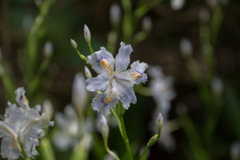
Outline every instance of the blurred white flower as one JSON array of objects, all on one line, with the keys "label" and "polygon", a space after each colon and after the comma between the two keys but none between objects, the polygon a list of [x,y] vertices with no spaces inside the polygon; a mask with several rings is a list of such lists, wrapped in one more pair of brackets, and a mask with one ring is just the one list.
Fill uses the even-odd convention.
[{"label": "blurred white flower", "polygon": [[101,47],[101,50],[95,52],[88,57],[89,61],[87,62],[92,64],[92,67],[99,75],[95,77],[87,79],[87,90],[93,92],[102,91],[102,94],[97,94],[93,100],[92,105],[94,110],[101,112],[105,114],[110,114],[110,108],[114,108],[119,100],[122,102],[124,108],[128,109],[131,103],[135,104],[137,101],[135,94],[132,87],[136,84],[144,83],[147,79],[147,75],[144,73],[148,66],[147,64],[142,62],[136,61],[131,64],[131,68],[127,70],[127,68],[130,62],[130,55],[132,51],[131,45],[125,45],[125,43],[121,42],[119,52],[116,57],[116,59],[113,58],[112,54],[107,51],[104,47]]},{"label": "blurred white flower", "polygon": [[60,113],[56,113],[55,118],[56,126],[60,129],[54,134],[54,138],[53,139],[55,144],[58,148],[62,150],[66,150],[70,148],[74,148],[77,144],[79,139],[79,132],[78,119],[77,114],[71,105],[67,105],[64,111],[64,114]]},{"label": "blurred white flower", "polygon": [[[158,108],[153,112],[154,121],[152,121],[149,125],[150,129],[154,134],[158,133],[158,128],[161,127],[161,135],[159,140],[158,141],[166,150],[170,152],[174,151],[176,146],[175,141],[172,135],[171,136],[171,132],[177,129],[177,127],[175,127],[173,123],[170,123],[168,119],[168,115],[166,114],[161,115],[156,113],[159,113],[159,109]],[[157,123],[157,128],[156,126]],[[156,120],[157,118],[157,122]]]},{"label": "blurred white flower", "polygon": [[56,113],[55,117],[56,125],[58,128],[59,129],[55,132],[53,140],[54,144],[61,150],[66,150],[71,148],[75,148],[75,147],[78,143],[80,139],[90,132],[91,132],[92,128],[91,123],[92,125],[92,122],[88,120],[85,121],[81,123],[78,118],[77,114],[73,107],[71,105],[67,105],[64,111],[64,114],[60,113]]},{"label": "blurred white flower", "polygon": [[163,125],[161,132],[161,136],[159,140],[160,144],[162,144],[166,150],[170,151],[170,152],[175,150],[176,144],[174,139],[169,130],[169,126],[164,124]]},{"label": "blurred white flower", "polygon": [[1,149],[1,154],[3,158],[14,159],[18,159],[21,155],[22,157],[21,148],[22,145],[25,152],[29,158],[34,158],[35,155],[38,155],[36,148],[39,144],[39,138],[43,137],[44,133],[43,128],[47,128],[49,125],[53,125],[53,122],[46,121],[46,114],[44,113],[40,114],[41,108],[40,104],[34,107],[36,108],[30,108],[28,102],[27,98],[25,96],[25,90],[22,88],[18,88],[15,93],[16,93],[16,100],[20,106],[19,107],[15,104],[8,102],[8,106],[5,113],[0,122],[0,138],[2,138]]},{"label": "blurred white flower", "polygon": [[192,45],[189,39],[185,38],[184,38],[180,40],[180,47],[181,51],[184,56],[190,56],[192,54],[193,50]]},{"label": "blurred white flower", "polygon": [[[157,107],[154,112],[154,117],[158,116],[158,120],[164,119],[164,122],[162,126],[161,135],[159,142],[168,150],[171,151],[175,149],[175,142],[173,138],[170,133],[169,128],[172,127],[168,125],[168,113],[171,108],[171,101],[175,96],[175,94],[172,88],[173,79],[169,77],[165,77],[160,67],[158,66],[159,67],[154,66],[156,67],[150,67],[149,70],[149,76],[152,77],[151,82],[150,80],[150,85],[152,92],[154,98],[157,104]],[[158,115],[159,111],[161,114],[161,116]]]},{"label": "blurred white flower", "polygon": [[[152,92],[154,98],[157,104],[158,109],[159,107],[159,112],[156,113],[162,112],[163,116],[167,114],[171,107],[171,101],[175,96],[175,94],[172,88],[173,79],[170,77],[166,77],[164,76],[160,67],[150,67],[149,72],[149,76],[153,77],[152,78],[151,82],[150,80],[150,85]],[[165,117],[164,118],[165,120]]]},{"label": "blurred white flower", "polygon": [[232,144],[230,150],[230,152],[231,160],[239,160],[240,158],[240,143],[239,142],[235,142],[233,143]]},{"label": "blurred white flower", "polygon": [[208,10],[204,8],[205,9],[201,9],[199,13],[199,16],[200,20],[206,23],[207,22],[210,20],[210,14]]},{"label": "blurred white flower", "polygon": [[170,3],[172,9],[175,10],[181,10],[179,9],[183,8],[185,1],[186,0],[171,0]]},{"label": "blurred white flower", "polygon": [[110,20],[113,25],[118,25],[120,23],[121,17],[121,10],[119,5],[115,3],[111,5],[110,12]]},{"label": "blurred white flower", "polygon": [[212,90],[215,95],[221,95],[221,94],[223,91],[223,85],[221,79],[218,77],[216,77],[212,79],[212,83],[211,84]]},{"label": "blurred white flower", "polygon": [[46,57],[50,57],[52,55],[53,51],[53,45],[51,41],[47,41],[44,46],[43,51],[44,56]]},{"label": "blurred white flower", "polygon": [[88,93],[86,89],[85,77],[84,76],[82,73],[77,73],[75,77],[73,82],[72,89],[72,101],[73,105],[77,110],[80,115],[83,115],[87,104],[88,97]]},{"label": "blurred white flower", "polygon": [[48,119],[51,119],[53,115],[54,109],[52,104],[50,100],[45,100],[43,103],[43,111],[47,116]]},{"label": "blurred white flower", "polygon": [[142,27],[143,31],[148,32],[152,29],[152,21],[150,17],[144,17],[142,21]]}]

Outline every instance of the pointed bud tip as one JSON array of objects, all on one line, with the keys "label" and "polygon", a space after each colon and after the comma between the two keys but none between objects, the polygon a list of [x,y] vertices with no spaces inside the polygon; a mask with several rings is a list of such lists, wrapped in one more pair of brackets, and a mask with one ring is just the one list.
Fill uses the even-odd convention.
[{"label": "pointed bud tip", "polygon": [[163,120],[162,114],[160,113],[159,113],[156,120],[156,124],[158,128],[158,129],[162,128]]},{"label": "pointed bud tip", "polygon": [[78,47],[76,42],[72,39],[70,41],[73,48],[76,49],[78,48],[76,47]]},{"label": "pointed bud tip", "polygon": [[101,115],[100,125],[102,134],[104,138],[107,138],[109,134],[109,130],[108,126],[107,121],[104,115]]},{"label": "pointed bud tip", "polygon": [[84,37],[87,42],[90,43],[91,39],[91,34],[89,29],[87,25],[85,23],[84,28]]},{"label": "pointed bud tip", "polygon": [[87,69],[89,68],[85,66],[85,70],[84,68],[85,72],[85,74],[87,78],[92,78],[92,75],[89,69]]},{"label": "pointed bud tip", "polygon": [[148,32],[152,29],[152,21],[150,17],[144,17],[142,21],[142,25],[143,31]]},{"label": "pointed bud tip", "polygon": [[47,41],[44,46],[43,52],[45,57],[50,57],[52,55],[53,51],[53,45],[51,41]]}]

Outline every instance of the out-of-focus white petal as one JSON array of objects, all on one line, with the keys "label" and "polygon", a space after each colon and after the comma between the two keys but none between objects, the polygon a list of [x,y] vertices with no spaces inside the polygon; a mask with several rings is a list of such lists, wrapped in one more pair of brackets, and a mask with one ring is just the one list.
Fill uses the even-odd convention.
[{"label": "out-of-focus white petal", "polygon": [[144,17],[142,21],[142,27],[143,31],[148,32],[152,29],[152,21],[150,17]]},{"label": "out-of-focus white petal", "polygon": [[125,43],[123,42],[120,43],[121,46],[119,50],[119,52],[116,57],[116,71],[121,71],[126,70],[130,62],[130,55],[133,50],[131,46],[132,45],[125,45]]},{"label": "out-of-focus white petal", "polygon": [[121,19],[121,10],[119,5],[115,3],[111,5],[110,12],[110,20],[113,25],[118,25]]},{"label": "out-of-focus white petal", "polygon": [[43,103],[43,112],[47,115],[48,119],[51,119],[53,115],[54,110],[53,107],[53,106],[50,100],[45,100]]},{"label": "out-of-focus white petal", "polygon": [[72,88],[72,102],[74,106],[78,111],[79,112],[81,113],[85,111],[86,104],[88,99],[88,94],[86,88],[85,78],[83,74],[81,73],[79,73],[75,76]]},{"label": "out-of-focus white petal", "polygon": [[171,134],[167,131],[167,127],[166,127],[163,125],[161,132],[160,142],[166,149],[170,151],[174,151],[176,146],[175,140],[174,139]]},{"label": "out-of-focus white petal", "polygon": [[53,52],[53,45],[51,41],[47,41],[44,46],[43,52],[45,57],[49,57],[52,56]]},{"label": "out-of-focus white petal", "polygon": [[96,77],[90,78],[86,80],[87,85],[86,89],[87,87],[87,90],[92,92],[97,91],[102,91],[106,89],[109,84],[109,77],[106,76],[102,74],[101,74]]},{"label": "out-of-focus white petal", "polygon": [[101,112],[106,115],[109,115],[110,113],[110,108],[114,108],[115,107],[117,102],[118,102],[118,100],[114,98],[112,101],[107,104],[106,105],[104,99],[107,97],[103,94],[98,94],[93,98],[92,105],[93,109],[99,112]]},{"label": "out-of-focus white petal", "polygon": [[54,137],[54,144],[61,150],[66,150],[70,148],[74,148],[77,144],[78,142],[78,138],[80,134],[79,125],[77,114],[74,110],[74,109],[71,105],[67,105],[64,111],[64,114],[60,113],[57,113],[55,117],[56,124],[59,128],[59,130],[55,132]]},{"label": "out-of-focus white petal", "polygon": [[20,151],[17,146],[16,142],[11,138],[7,137],[5,137],[2,139],[1,146],[1,154],[3,158],[14,159],[18,159],[20,155],[22,155]]},{"label": "out-of-focus white petal", "polygon": [[92,68],[98,73],[101,73],[108,72],[101,64],[101,60],[105,60],[108,64],[109,62],[109,68],[110,66],[109,70],[110,68],[113,72],[115,60],[114,59],[111,53],[110,53],[103,47],[102,46],[100,50],[95,52],[89,56],[88,57],[89,61],[87,62],[92,64]]},{"label": "out-of-focus white petal", "polygon": [[156,66],[152,67],[153,66],[149,67],[148,72],[150,77],[157,78],[164,76],[162,72],[162,70],[160,66]]},{"label": "out-of-focus white petal", "polygon": [[189,39],[185,38],[181,39],[180,43],[180,47],[181,51],[184,56],[190,56],[191,55],[193,51],[192,44]]},{"label": "out-of-focus white petal", "polygon": [[56,132],[54,135],[53,140],[54,144],[61,150],[65,151],[70,148],[74,148],[77,145],[78,141],[76,137],[72,137],[63,132]]},{"label": "out-of-focus white petal", "polygon": [[231,144],[230,152],[230,155],[232,159],[233,160],[239,160],[240,158],[240,144],[238,141]]},{"label": "out-of-focus white petal", "polygon": [[179,9],[183,8],[185,1],[186,0],[171,0],[170,3],[172,9],[175,10],[181,10]]}]

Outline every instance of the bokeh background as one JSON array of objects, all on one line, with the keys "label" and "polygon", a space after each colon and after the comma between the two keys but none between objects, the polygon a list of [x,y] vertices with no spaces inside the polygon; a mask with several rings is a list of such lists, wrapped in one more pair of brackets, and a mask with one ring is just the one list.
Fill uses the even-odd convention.
[{"label": "bokeh background", "polygon": [[[177,120],[180,127],[171,133],[174,138],[176,145],[175,149],[171,150],[166,149],[159,143],[150,148],[149,160],[190,159],[195,159],[203,149],[210,159],[223,160],[230,159],[232,143],[240,141],[240,63],[240,1],[236,0],[223,1],[219,0],[204,0],[186,1],[181,8],[174,8],[168,0],[161,1],[153,0],[131,0],[131,8],[134,12],[142,4],[147,6],[154,3],[135,24],[129,39],[124,34],[126,28],[125,23],[121,17],[118,29],[115,54],[121,41],[132,44],[133,50],[131,57],[131,62],[138,60],[146,62],[150,65],[161,66],[163,73],[174,78],[173,86],[176,96],[171,102],[171,109],[169,113],[169,120]],[[110,9],[112,4],[119,4],[123,17],[125,13],[122,1],[104,0],[56,0],[45,13],[40,9],[41,0],[0,0],[0,35],[1,63],[8,78],[3,75],[0,84],[0,113],[4,114],[8,101],[14,102],[14,91],[17,87],[24,86],[31,105],[40,104],[47,98],[52,101],[55,112],[62,112],[67,104],[71,103],[72,83],[77,72],[84,72],[85,62],[81,60],[70,44],[70,39],[74,39],[78,44],[79,51],[86,56],[90,54],[84,38],[83,27],[86,23],[91,31],[92,41],[92,46],[95,51],[108,43],[109,33],[114,30],[110,18]],[[156,103],[152,97],[137,91],[138,102],[125,113],[126,128],[132,145],[138,148],[144,145],[153,134],[149,123],[153,121],[153,112],[156,107]],[[117,128],[112,127],[110,131],[110,137],[109,141],[111,148],[118,151],[119,156],[126,151]],[[191,122],[200,138],[201,149],[194,149],[194,134],[182,125],[188,125],[185,120],[181,121],[181,117],[176,110],[183,110],[182,105],[187,111],[186,116]],[[38,68],[46,58],[42,51],[47,40],[53,43],[53,54],[46,66],[37,78]],[[216,77],[221,80],[222,90],[219,97],[215,97],[211,90],[212,80]],[[191,43],[192,48],[190,56],[184,54],[179,43],[186,37]],[[44,13],[43,20],[39,28],[36,27],[36,34],[32,27],[40,12]],[[206,125],[210,122],[212,116],[214,120],[210,138],[205,136]],[[55,148],[56,159],[66,158],[72,151],[61,152]],[[142,24],[144,17],[150,18],[150,30],[143,30]],[[36,53],[34,64],[27,57],[30,51]],[[140,32],[144,33],[138,42],[132,38]],[[92,150],[88,159],[97,159]],[[147,88],[151,79],[143,86]],[[38,159],[42,159],[41,152]],[[206,142],[210,141],[210,145]]]}]

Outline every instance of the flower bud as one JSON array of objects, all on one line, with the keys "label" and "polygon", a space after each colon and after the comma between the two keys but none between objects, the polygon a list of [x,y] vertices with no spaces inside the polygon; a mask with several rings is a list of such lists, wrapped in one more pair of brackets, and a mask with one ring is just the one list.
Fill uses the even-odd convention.
[{"label": "flower bud", "polygon": [[186,0],[171,0],[170,3],[172,9],[175,10],[181,10],[179,9],[183,8],[185,1]]},{"label": "flower bud", "polygon": [[85,74],[87,78],[92,78],[92,75],[89,69],[87,69],[89,68],[85,66],[84,71],[85,69]]},{"label": "flower bud", "polygon": [[184,56],[190,56],[192,54],[193,50],[191,42],[190,43],[189,39],[184,38],[182,39],[181,39],[180,43],[180,47],[181,51]]},{"label": "flower bud", "polygon": [[90,44],[91,38],[91,34],[89,29],[87,25],[85,23],[84,28],[84,37],[88,44],[89,42]]},{"label": "flower bud", "polygon": [[163,122],[163,118],[161,114],[162,113],[159,113],[156,120],[156,124],[159,130],[162,128]]},{"label": "flower bud", "polygon": [[42,0],[35,0],[35,3],[39,8],[42,3]]},{"label": "flower bud", "polygon": [[45,43],[43,51],[45,57],[50,57],[52,55],[53,51],[53,46],[52,42],[49,41]]},{"label": "flower bud", "polygon": [[108,126],[107,121],[104,115],[101,115],[100,124],[102,135],[105,140],[107,138],[109,134],[109,130]]},{"label": "flower bud", "polygon": [[240,158],[240,143],[238,142],[234,142],[231,146],[230,155],[232,160],[239,160]]},{"label": "flower bud", "polygon": [[81,73],[79,73],[75,76],[74,81],[72,87],[72,102],[74,106],[79,113],[79,114],[83,115],[85,110],[88,97],[87,92],[85,86],[86,86],[85,82],[85,78],[83,74]]},{"label": "flower bud", "polygon": [[212,79],[211,88],[212,86],[212,92],[216,95],[221,95],[221,94],[223,90],[223,85],[221,79],[217,77],[216,77]]},{"label": "flower bud", "polygon": [[205,23],[209,21],[210,19],[210,14],[208,10],[206,9],[201,9],[199,13],[199,17],[200,21],[205,22]]},{"label": "flower bud", "polygon": [[45,113],[49,119],[51,119],[53,115],[54,110],[53,107],[53,106],[50,100],[45,100],[43,103],[43,113]]},{"label": "flower bud", "polygon": [[115,3],[116,4],[112,4],[110,10],[110,20],[113,25],[118,25],[120,22],[121,17],[121,13],[120,6],[119,5]]},{"label": "flower bud", "polygon": [[72,39],[70,41],[73,48],[76,49],[78,48],[76,47],[78,47],[76,42]]},{"label": "flower bud", "polygon": [[150,18],[148,17],[144,17],[142,21],[142,27],[143,31],[148,32],[152,29],[152,22]]}]

